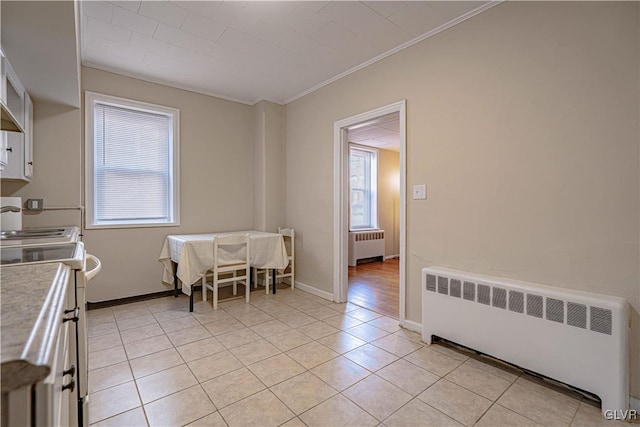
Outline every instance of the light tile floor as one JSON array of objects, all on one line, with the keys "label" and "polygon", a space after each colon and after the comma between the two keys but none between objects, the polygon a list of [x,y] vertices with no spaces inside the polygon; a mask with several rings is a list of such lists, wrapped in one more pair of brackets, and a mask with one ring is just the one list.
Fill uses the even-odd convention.
[{"label": "light tile floor", "polygon": [[424,346],[418,334],[399,328],[397,321],[349,303],[335,304],[299,290],[282,289],[275,295],[252,293],[250,305],[239,299],[221,303],[217,311],[212,311],[210,303],[197,302],[194,313],[188,313],[188,299],[171,297],[88,311],[89,356],[90,424],[108,426],[345,426],[473,426],[565,426],[614,425],[601,418],[599,409],[578,394],[549,386],[515,370],[443,345]]}]

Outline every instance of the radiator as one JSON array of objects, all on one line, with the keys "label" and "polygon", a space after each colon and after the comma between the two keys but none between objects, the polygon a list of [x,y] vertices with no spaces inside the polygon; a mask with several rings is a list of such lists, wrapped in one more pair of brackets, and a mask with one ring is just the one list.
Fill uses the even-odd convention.
[{"label": "radiator", "polygon": [[349,232],[349,245],[348,249],[349,255],[349,266],[356,266],[358,260],[363,259],[378,257],[384,258],[385,250],[385,243],[384,230],[370,230],[368,231],[353,231]]},{"label": "radiator", "polygon": [[423,268],[422,273],[422,339],[430,344],[433,336],[438,336],[564,383],[597,395],[601,400],[603,413],[607,410],[627,410],[629,406],[629,371],[628,360],[629,306],[626,299],[554,287],[439,268]]}]

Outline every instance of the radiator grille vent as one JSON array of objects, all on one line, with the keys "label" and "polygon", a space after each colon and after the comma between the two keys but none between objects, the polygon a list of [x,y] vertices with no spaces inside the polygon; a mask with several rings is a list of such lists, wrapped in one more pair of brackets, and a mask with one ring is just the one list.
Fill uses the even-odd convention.
[{"label": "radiator grille vent", "polygon": [[450,282],[450,296],[460,298],[461,296],[461,281],[456,279],[451,279]]},{"label": "radiator grille vent", "polygon": [[543,318],[543,298],[537,295],[527,294],[527,314],[534,317]]},{"label": "radiator grille vent", "polygon": [[509,310],[513,312],[520,313],[524,313],[524,293],[517,291],[509,291]]},{"label": "radiator grille vent", "polygon": [[490,305],[490,287],[486,285],[478,284],[478,302],[486,305]]},{"label": "radiator grille vent", "polygon": [[384,239],[384,232],[385,231],[381,230],[380,231],[366,232],[357,232],[351,233],[355,235],[354,236],[355,241],[360,241],[377,240]]},{"label": "radiator grille vent", "polygon": [[433,275],[429,275],[431,274],[427,275],[426,285],[426,289],[429,291],[435,292],[436,290],[436,277]]},{"label": "radiator grille vent", "polygon": [[546,298],[546,316],[547,320],[548,320],[560,323],[564,323],[564,301],[552,298]]},{"label": "radiator grille vent", "polygon": [[497,308],[506,309],[506,290],[501,288],[494,287],[493,290],[493,298],[492,305]]},{"label": "radiator grille vent", "polygon": [[611,335],[612,331],[612,314],[611,310],[590,306],[590,329],[593,331],[609,335]]},{"label": "radiator grille vent", "polygon": [[446,295],[448,294],[448,278],[444,277],[438,277],[438,293]]},{"label": "radiator grille vent", "polygon": [[567,324],[578,328],[587,329],[587,314],[586,305],[571,302],[567,302]]},{"label": "radiator grille vent", "polygon": [[463,287],[464,285],[463,292],[463,298],[466,300],[475,301],[475,284],[471,282],[464,282]]}]

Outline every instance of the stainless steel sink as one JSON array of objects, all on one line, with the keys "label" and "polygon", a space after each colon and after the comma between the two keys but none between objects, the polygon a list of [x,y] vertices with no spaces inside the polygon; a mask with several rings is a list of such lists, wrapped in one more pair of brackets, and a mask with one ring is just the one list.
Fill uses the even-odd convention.
[{"label": "stainless steel sink", "polygon": [[68,228],[51,228],[47,229],[43,228],[41,229],[30,229],[20,230],[4,231],[0,232],[0,240],[17,240],[30,239],[53,238],[61,238],[68,237],[71,235]]}]

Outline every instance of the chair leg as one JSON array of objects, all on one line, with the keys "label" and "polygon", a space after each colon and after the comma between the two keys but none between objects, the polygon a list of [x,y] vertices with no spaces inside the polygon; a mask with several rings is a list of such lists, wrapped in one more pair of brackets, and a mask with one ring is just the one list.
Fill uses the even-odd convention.
[{"label": "chair leg", "polygon": [[268,296],[269,292],[269,287],[270,283],[269,276],[269,269],[265,269],[264,272],[265,292]]},{"label": "chair leg", "polygon": [[[233,282],[233,295],[236,296],[237,294],[237,282],[235,279]],[[236,277],[236,271],[233,271],[233,277]]]},{"label": "chair leg", "polygon": [[218,284],[214,276],[213,291],[213,310],[217,310],[218,308]]},{"label": "chair leg", "polygon": [[206,275],[202,277],[202,298],[203,302],[206,302],[207,300],[207,296],[206,279]]},{"label": "chair leg", "polygon": [[189,303],[189,312],[193,312],[194,300],[194,291],[192,288],[191,291]]},{"label": "chair leg", "polygon": [[250,297],[251,286],[249,278],[250,278],[250,269],[248,266],[245,273],[245,290],[246,295],[245,297],[246,303],[249,303]]}]

